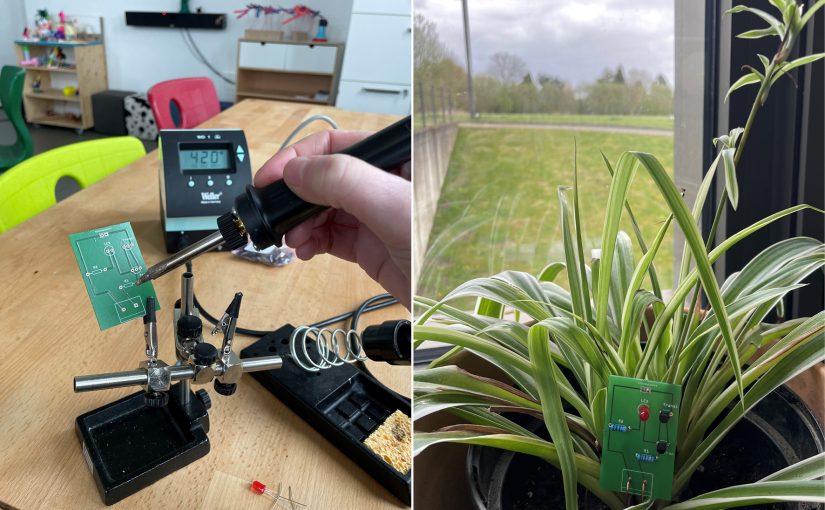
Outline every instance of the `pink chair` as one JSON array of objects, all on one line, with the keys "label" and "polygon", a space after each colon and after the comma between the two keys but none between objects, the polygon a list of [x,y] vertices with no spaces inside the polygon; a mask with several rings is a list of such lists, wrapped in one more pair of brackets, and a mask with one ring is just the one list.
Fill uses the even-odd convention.
[{"label": "pink chair", "polygon": [[[197,126],[220,112],[220,106],[215,87],[211,80],[205,77],[198,77],[169,80],[156,84],[148,91],[148,98],[158,129],[189,129]],[[180,125],[176,125],[172,117],[171,106],[173,102],[180,113]]]}]

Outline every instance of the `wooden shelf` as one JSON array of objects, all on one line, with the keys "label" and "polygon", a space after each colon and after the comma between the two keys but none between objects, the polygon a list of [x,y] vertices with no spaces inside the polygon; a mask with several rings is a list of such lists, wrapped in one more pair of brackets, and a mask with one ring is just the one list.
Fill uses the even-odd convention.
[{"label": "wooden shelf", "polygon": [[[66,48],[67,58],[75,64],[74,68],[42,66],[24,66],[25,74],[23,99],[27,122],[31,123],[71,128],[79,130],[89,129],[94,126],[91,96],[108,88],[106,69],[105,48],[101,42],[73,44],[35,44],[28,42],[18,42],[16,46],[17,58],[21,61],[28,57],[42,59],[47,57],[55,45]],[[75,86],[79,92],[73,96],[65,96],[62,89],[67,85]],[[79,113],[80,118],[76,120],[63,116],[64,111]],[[34,92],[34,83],[37,83],[42,92]]]},{"label": "wooden shelf", "polygon": [[276,70],[265,68],[246,66],[239,66],[236,68],[240,71],[251,71],[282,74],[288,75],[305,76],[312,76],[329,77],[331,73],[317,72],[300,71],[282,70]]},{"label": "wooden shelf", "polygon": [[343,43],[330,41],[324,42],[315,42],[311,40],[301,41],[287,40],[287,39],[276,41],[252,38],[241,37],[238,42],[250,42],[266,44],[282,44],[304,46],[341,46]]},{"label": "wooden shelf", "polygon": [[302,97],[298,95],[286,92],[281,93],[266,91],[268,92],[247,91],[239,90],[235,94],[240,98],[254,98],[274,100],[279,100],[310,103],[317,104],[328,104],[328,100],[319,100],[304,96]]},{"label": "wooden shelf", "polygon": [[43,89],[40,93],[30,92],[26,92],[24,95],[28,98],[35,99],[54,100],[59,101],[80,102],[80,97],[76,95],[70,96],[65,96],[61,90],[53,89]]},{"label": "wooden shelf", "polygon": [[[251,98],[325,105],[331,105],[335,103],[339,73],[343,56],[343,45],[339,43],[319,43],[288,41],[260,41],[241,37],[238,44],[238,61],[236,77],[236,101]],[[308,50],[308,46],[335,48],[334,53],[328,49]],[[327,98],[320,100],[314,97],[320,92],[326,93]],[[273,67],[258,67],[263,62]],[[263,46],[256,44],[249,43],[263,43]]]},{"label": "wooden shelf", "polygon": [[44,72],[50,72],[71,73],[76,74],[77,72],[76,68],[53,67],[33,66],[21,66],[23,69],[28,70]]},{"label": "wooden shelf", "polygon": [[15,44],[19,46],[32,47],[65,47],[69,48],[102,45],[103,43],[101,39],[97,39],[90,41],[76,41],[70,42],[58,40],[50,41],[44,41],[40,40],[36,41],[24,40],[14,40]]},{"label": "wooden shelf", "polygon": [[34,118],[30,121],[32,124],[53,125],[51,126],[65,127],[79,129],[83,129],[84,127],[82,122],[63,116],[46,116]]}]

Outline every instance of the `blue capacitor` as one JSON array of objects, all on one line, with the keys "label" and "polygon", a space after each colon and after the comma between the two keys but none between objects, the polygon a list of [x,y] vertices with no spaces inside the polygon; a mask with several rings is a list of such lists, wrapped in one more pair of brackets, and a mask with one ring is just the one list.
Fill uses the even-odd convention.
[{"label": "blue capacitor", "polygon": [[609,430],[613,431],[622,432],[626,432],[628,431],[628,427],[626,425],[622,424],[617,424],[609,423],[608,428],[609,426]]},{"label": "blue capacitor", "polygon": [[653,455],[640,453],[636,453],[635,456],[638,461],[651,463],[656,461],[657,457]]}]

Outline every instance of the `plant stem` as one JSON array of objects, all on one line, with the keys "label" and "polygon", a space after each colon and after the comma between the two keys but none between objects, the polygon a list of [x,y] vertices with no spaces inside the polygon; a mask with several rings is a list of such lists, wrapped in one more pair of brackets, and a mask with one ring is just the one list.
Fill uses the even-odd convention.
[{"label": "plant stem", "polygon": [[[775,61],[772,60],[766,71],[751,108],[747,121],[737,144],[733,160],[735,171],[738,170],[738,166],[758,111],[762,105],[762,96],[770,87],[770,82],[775,69]],[[674,352],[674,358],[668,371],[666,381],[673,382],[678,372],[679,356],[689,334],[688,330],[693,329],[694,322],[693,317],[700,296],[701,282],[697,284],[688,313],[691,314],[688,322],[680,332]],[[710,231],[706,243],[706,251],[710,251],[713,246],[718,226],[728,200],[723,194],[717,205]]]}]

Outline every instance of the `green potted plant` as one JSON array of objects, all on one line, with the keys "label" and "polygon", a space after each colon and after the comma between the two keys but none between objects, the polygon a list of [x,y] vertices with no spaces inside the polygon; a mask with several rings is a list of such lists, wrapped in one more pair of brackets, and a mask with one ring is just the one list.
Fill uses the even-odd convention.
[{"label": "green potted plant", "polygon": [[[698,470],[763,399],[777,397],[776,390],[792,378],[825,359],[825,311],[809,318],[764,324],[772,310],[781,318],[783,297],[825,263],[825,246],[816,239],[798,237],[779,242],[763,251],[719,286],[711,265],[736,243],[773,222],[812,207],[802,204],[773,214],[713,245],[715,231],[727,202],[736,209],[739,198],[736,169],[758,111],[767,99],[772,85],[789,71],[823,58],[823,53],[787,60],[800,32],[825,1],[818,1],[807,12],[792,0],[770,0],[781,16],[739,5],[729,12],[746,12],[763,18],[769,26],[738,35],[745,38],[778,37],[781,43],[772,59],[759,54],[761,69],[753,68],[731,85],[729,93],[747,85],[760,87],[745,126],[713,140],[719,153],[708,170],[691,209],[654,155],[626,151],[614,165],[603,157],[612,178],[599,251],[587,260],[583,249],[576,169],[574,163],[573,186],[557,189],[565,259],[549,264],[536,275],[510,271],[465,282],[439,301],[420,297],[415,300],[420,312],[414,331],[416,346],[429,339],[449,344],[454,348],[414,375],[414,419],[445,411],[464,422],[432,432],[415,432],[414,445],[416,454],[433,445],[448,442],[487,446],[538,457],[558,469],[565,508],[667,508],[671,509],[726,508],[782,501],[825,502],[825,454],[818,453],[765,477],[698,495],[690,486]],[[603,489],[599,482],[608,378],[617,375],[680,384],[682,391],[671,504]],[[653,240],[642,238],[626,194],[638,170],[650,174],[670,212]],[[669,297],[663,295],[653,260],[669,228],[680,227],[686,240],[676,286]],[[720,200],[706,241],[699,230],[700,213],[717,170],[725,172],[726,200]],[[501,370],[509,380],[505,383],[473,374],[450,364],[461,351],[472,352]],[[641,257],[636,260],[632,238],[618,229],[624,213],[630,218]],[[476,298],[476,310],[471,314],[451,305],[456,299]],[[739,469],[737,457],[728,458],[729,470]],[[703,294],[709,305],[706,311],[697,309]],[[536,418],[539,427],[531,426],[524,416]],[[581,495],[599,502],[585,504]]]}]

